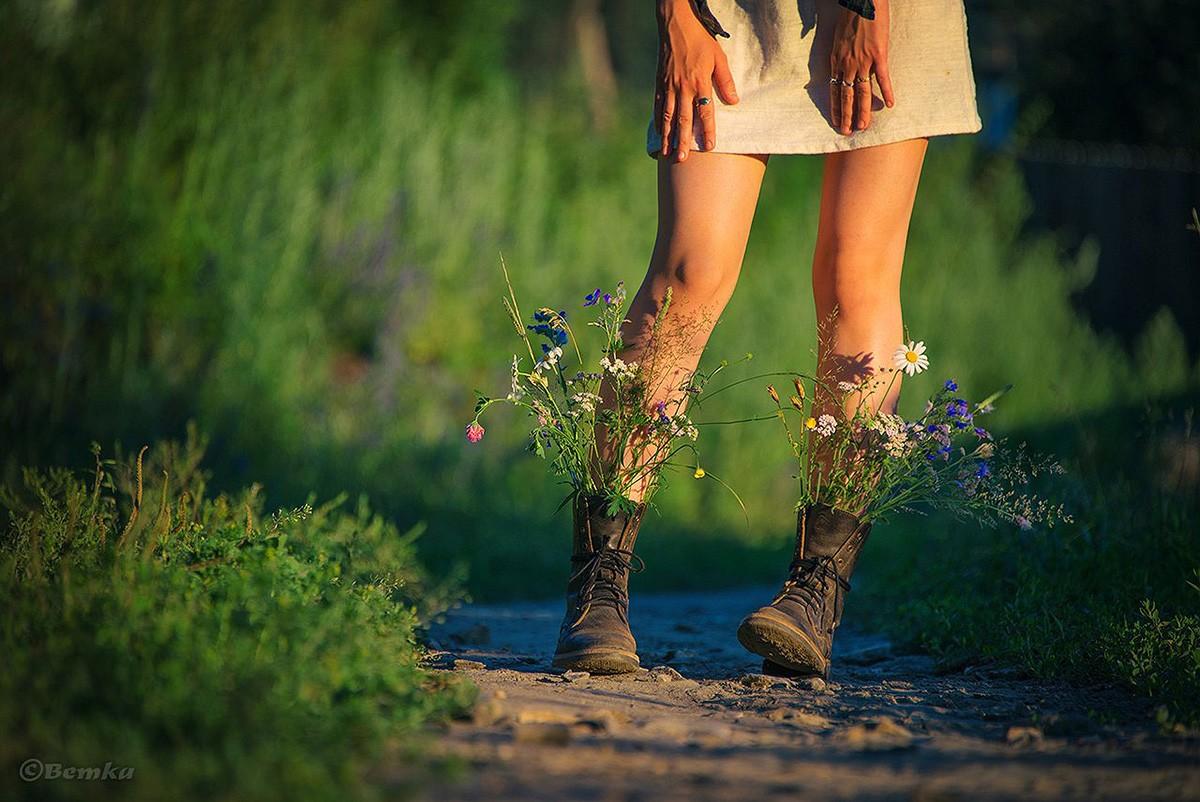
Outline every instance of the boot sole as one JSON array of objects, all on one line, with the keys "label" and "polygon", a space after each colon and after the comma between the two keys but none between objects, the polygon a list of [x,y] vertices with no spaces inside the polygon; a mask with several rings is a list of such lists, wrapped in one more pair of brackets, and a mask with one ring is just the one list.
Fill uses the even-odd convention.
[{"label": "boot sole", "polygon": [[751,614],[742,621],[737,632],[738,641],[749,651],[787,669],[810,676],[826,676],[829,664],[809,635],[782,614],[768,608]]},{"label": "boot sole", "polygon": [[594,650],[585,649],[555,655],[553,662],[554,667],[567,670],[586,671],[593,674],[617,674],[637,672],[641,667],[637,653],[613,649]]}]

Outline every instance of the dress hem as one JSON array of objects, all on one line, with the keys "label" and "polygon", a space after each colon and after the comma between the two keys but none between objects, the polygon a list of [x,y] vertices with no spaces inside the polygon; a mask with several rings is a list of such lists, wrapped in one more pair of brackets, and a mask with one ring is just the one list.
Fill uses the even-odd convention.
[{"label": "dress hem", "polygon": [[[718,128],[718,144],[716,148],[697,152],[767,155],[816,155],[849,151],[915,139],[979,133],[983,126],[977,116],[974,121],[964,121],[931,126],[928,122],[889,131],[877,138],[855,140],[854,135],[842,137],[840,141],[830,142],[826,139],[819,143],[810,140],[780,144],[775,133],[771,146],[756,148],[753,138],[734,137],[739,140],[735,146],[723,145]],[[651,127],[648,132],[646,152],[652,158],[658,158],[662,140]]]}]

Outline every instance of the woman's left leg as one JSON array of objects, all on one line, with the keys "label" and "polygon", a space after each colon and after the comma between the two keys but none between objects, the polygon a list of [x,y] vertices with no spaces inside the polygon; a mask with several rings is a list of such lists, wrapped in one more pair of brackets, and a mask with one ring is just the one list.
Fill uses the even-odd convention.
[{"label": "woman's left leg", "polygon": [[[847,400],[846,415],[852,415],[858,404],[867,403],[873,411],[895,412],[900,387],[885,373],[889,359],[904,335],[899,290],[907,232],[928,140],[920,139],[829,155],[825,162],[819,227],[813,265],[813,283],[818,325],[818,372],[826,382],[867,382],[869,390]],[[787,584],[770,604],[749,615],[739,627],[738,638],[748,650],[765,658],[765,672],[828,675],[833,634],[840,621],[843,601],[857,558],[870,528],[851,512],[817,505],[800,511],[796,546]],[[835,404],[818,392],[817,406]]]}]

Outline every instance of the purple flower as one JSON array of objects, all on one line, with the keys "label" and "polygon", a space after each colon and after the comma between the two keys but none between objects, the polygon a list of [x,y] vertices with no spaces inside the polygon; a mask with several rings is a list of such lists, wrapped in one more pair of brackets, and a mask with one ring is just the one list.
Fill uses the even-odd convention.
[{"label": "purple flower", "polygon": [[1021,529],[1026,531],[1032,529],[1032,523],[1024,516],[1017,515],[1014,521],[1019,527]]},{"label": "purple flower", "polygon": [[957,391],[958,387],[957,383],[952,379],[947,379],[944,385],[946,390],[952,392]]},{"label": "purple flower", "polygon": [[602,292],[600,288],[596,288],[593,292],[587,295],[583,304],[584,307],[594,306],[600,298]]},{"label": "purple flower", "polygon": [[985,440],[991,440],[992,438],[989,432],[985,429],[981,427],[976,427],[974,430],[974,434],[979,438]]},{"label": "purple flower", "polygon": [[976,478],[985,479],[991,475],[991,470],[987,463],[981,460],[978,464],[974,474]]},{"label": "purple flower", "polygon": [[614,299],[611,293],[603,293],[603,299],[606,305],[610,305],[610,306],[614,303]]},{"label": "purple flower", "polygon": [[946,412],[949,417],[959,417],[968,418],[969,414],[969,404],[963,399],[955,399],[946,405]]},{"label": "purple flower", "polygon": [[660,423],[670,423],[670,418],[665,411],[665,401],[659,401],[656,406],[656,410]]}]

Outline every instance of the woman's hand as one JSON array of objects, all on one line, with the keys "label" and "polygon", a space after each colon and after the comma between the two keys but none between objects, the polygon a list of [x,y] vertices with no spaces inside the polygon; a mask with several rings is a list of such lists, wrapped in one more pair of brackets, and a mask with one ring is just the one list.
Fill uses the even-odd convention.
[{"label": "woman's hand", "polygon": [[884,102],[890,109],[895,103],[888,67],[889,3],[885,0],[875,0],[875,20],[868,20],[853,11],[841,9],[835,28],[831,57],[831,119],[835,128],[844,135],[867,129],[871,120],[872,102],[871,77],[873,73],[878,82]]},{"label": "woman's hand", "polygon": [[[662,156],[670,155],[673,136],[678,140],[674,159],[680,163],[686,159],[691,145],[694,113],[699,113],[703,130],[702,150],[712,150],[716,142],[716,129],[712,93],[714,85],[723,103],[734,104],[739,100],[726,57],[716,40],[699,21],[688,0],[658,0],[659,41],[660,45],[654,111],[655,125],[662,138]],[[709,99],[702,105],[697,103],[702,98]]]}]

